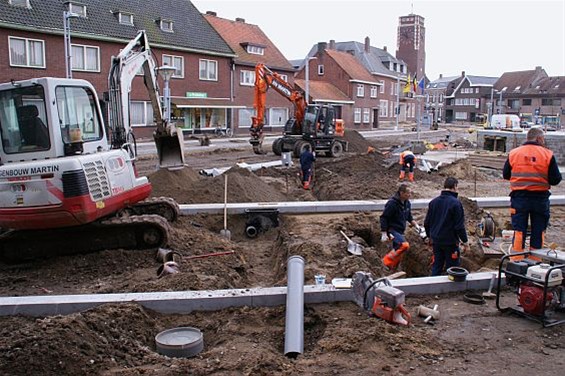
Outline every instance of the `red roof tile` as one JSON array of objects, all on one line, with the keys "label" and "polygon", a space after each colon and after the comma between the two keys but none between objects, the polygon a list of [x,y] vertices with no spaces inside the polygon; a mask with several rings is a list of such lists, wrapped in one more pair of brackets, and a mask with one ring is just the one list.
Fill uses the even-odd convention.
[{"label": "red roof tile", "polygon": [[352,55],[348,53],[335,50],[326,49],[325,51],[353,80],[358,80],[370,82],[377,84],[378,83],[373,75]]},{"label": "red roof tile", "polygon": [[[327,82],[321,81],[317,81],[309,80],[309,95],[315,100],[324,100],[353,102],[348,96],[332,84]],[[295,79],[294,83],[303,90],[305,90],[305,80],[301,79]]]},{"label": "red roof tile", "polygon": [[[222,37],[237,55],[236,63],[246,63],[254,65],[258,63],[262,63],[273,69],[295,70],[290,63],[279,50],[257,25],[246,23],[242,21],[234,21],[207,14],[202,15]],[[264,47],[264,55],[251,54],[247,52],[244,46],[247,43],[258,46]]]}]

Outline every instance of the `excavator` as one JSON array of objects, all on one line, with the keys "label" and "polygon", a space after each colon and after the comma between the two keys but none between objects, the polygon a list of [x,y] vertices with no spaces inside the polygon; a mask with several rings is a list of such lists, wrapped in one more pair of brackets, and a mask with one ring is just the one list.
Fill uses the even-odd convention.
[{"label": "excavator", "polygon": [[283,136],[275,140],[272,145],[272,150],[275,155],[280,155],[284,152],[293,152],[294,157],[299,157],[308,144],[317,152],[325,152],[327,156],[339,157],[343,151],[347,151],[347,141],[335,137],[344,135],[344,124],[342,119],[336,119],[334,106],[328,105],[309,105],[302,91],[295,89],[278,74],[260,62],[255,68],[254,106],[257,115],[252,118],[252,125],[250,129],[250,140],[255,154],[265,154],[262,148],[264,137],[263,129],[265,120],[266,100],[266,93],[270,87],[294,104],[295,114],[285,124]]},{"label": "excavator", "polygon": [[24,253],[36,257],[72,252],[76,253],[118,248],[141,249],[159,247],[167,243],[170,221],[175,221],[179,214],[178,204],[170,198],[150,198],[151,185],[146,177],[138,176],[135,166],[137,150],[129,118],[129,94],[134,77],[142,70],[145,84],[152,103],[156,124],[154,135],[161,168],[175,169],[184,167],[182,135],[164,118],[159,99],[156,70],[145,31],[140,31],[117,56],[113,58],[109,75],[108,122],[106,127],[95,89],[87,80],[48,77],[31,79],[0,84],[0,255],[7,259]]}]

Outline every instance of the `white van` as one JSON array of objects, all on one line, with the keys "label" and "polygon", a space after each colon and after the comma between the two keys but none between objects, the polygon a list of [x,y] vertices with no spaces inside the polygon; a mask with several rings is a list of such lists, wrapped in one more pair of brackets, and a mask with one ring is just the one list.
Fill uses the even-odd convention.
[{"label": "white van", "polygon": [[501,114],[503,115],[497,114],[491,117],[490,127],[494,129],[511,130],[521,130],[520,123],[520,119],[517,115]]}]

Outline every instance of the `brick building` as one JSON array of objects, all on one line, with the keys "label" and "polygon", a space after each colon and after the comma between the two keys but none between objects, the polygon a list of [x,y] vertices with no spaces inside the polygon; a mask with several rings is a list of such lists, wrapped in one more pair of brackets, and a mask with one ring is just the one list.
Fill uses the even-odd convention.
[{"label": "brick building", "polygon": [[446,88],[445,97],[445,122],[449,123],[460,122],[468,123],[481,122],[485,121],[488,111],[489,100],[492,87],[498,78],[496,77],[490,77],[467,75],[463,71],[461,76],[450,81]]}]

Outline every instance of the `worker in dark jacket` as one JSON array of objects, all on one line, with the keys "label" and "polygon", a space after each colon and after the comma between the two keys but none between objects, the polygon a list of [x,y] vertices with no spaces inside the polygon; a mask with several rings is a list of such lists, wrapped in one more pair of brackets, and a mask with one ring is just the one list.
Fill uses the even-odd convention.
[{"label": "worker in dark jacket", "polygon": [[440,275],[446,269],[460,264],[460,250],[459,246],[461,242],[465,252],[469,248],[464,216],[464,210],[462,204],[458,198],[458,180],[453,177],[448,177],[444,183],[444,189],[439,196],[433,199],[429,204],[424,223],[425,231],[433,246],[433,255],[432,276]]},{"label": "worker in dark jacket", "polygon": [[545,231],[549,222],[550,214],[549,191],[551,186],[561,183],[562,177],[552,151],[546,148],[544,134],[542,128],[532,128],[528,131],[526,142],[521,146],[510,151],[509,156],[503,168],[503,178],[510,181],[511,194],[511,221],[514,232],[512,252],[523,252],[525,244],[525,235],[528,225],[528,216],[531,220],[531,226],[530,249],[539,249],[543,247]]},{"label": "worker in dark jacket", "polygon": [[400,153],[400,157],[399,164],[401,165],[401,169],[399,177],[399,181],[405,180],[404,179],[407,171],[408,173],[409,181],[414,182],[414,169],[416,162],[416,158],[412,151],[406,150]]},{"label": "worker in dark jacket", "polygon": [[316,159],[315,154],[312,150],[311,144],[306,144],[302,153],[300,156],[301,172],[302,176],[303,188],[308,190],[310,187],[312,176],[312,170],[313,164]]},{"label": "worker in dark jacket", "polygon": [[390,269],[396,268],[400,262],[402,254],[409,249],[409,245],[404,236],[407,221],[412,226],[419,227],[412,217],[411,206],[409,199],[411,195],[411,191],[406,184],[401,184],[395,194],[386,204],[383,212],[380,218],[380,224],[382,236],[380,241],[385,242],[392,240],[393,250],[387,253],[383,259],[383,263]]}]

